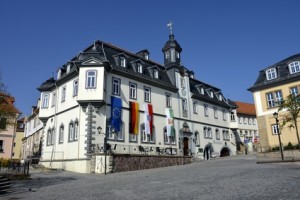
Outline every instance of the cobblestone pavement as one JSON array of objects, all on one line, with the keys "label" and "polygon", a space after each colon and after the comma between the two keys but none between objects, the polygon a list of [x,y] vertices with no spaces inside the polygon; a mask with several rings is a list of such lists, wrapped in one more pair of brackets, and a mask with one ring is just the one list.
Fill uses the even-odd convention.
[{"label": "cobblestone pavement", "polygon": [[32,200],[41,199],[78,199],[82,200],[87,199],[107,199],[111,200],[118,199],[126,200],[155,199],[173,200],[180,199],[212,199],[216,200],[221,199],[249,199],[253,200],[260,199],[300,199],[300,162],[256,164],[256,155],[241,155],[233,157],[221,158],[207,161],[196,162],[189,165],[177,166],[155,169],[110,174],[106,175],[100,174],[82,174],[60,171],[32,171],[32,180],[24,181],[16,181],[10,193],[0,196],[0,199],[28,199]]}]

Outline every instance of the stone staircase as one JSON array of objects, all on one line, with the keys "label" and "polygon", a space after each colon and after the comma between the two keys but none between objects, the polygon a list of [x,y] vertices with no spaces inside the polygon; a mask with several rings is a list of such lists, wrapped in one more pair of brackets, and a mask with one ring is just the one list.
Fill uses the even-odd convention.
[{"label": "stone staircase", "polygon": [[12,185],[11,181],[7,178],[3,176],[0,176],[0,194],[6,192],[10,189]]}]

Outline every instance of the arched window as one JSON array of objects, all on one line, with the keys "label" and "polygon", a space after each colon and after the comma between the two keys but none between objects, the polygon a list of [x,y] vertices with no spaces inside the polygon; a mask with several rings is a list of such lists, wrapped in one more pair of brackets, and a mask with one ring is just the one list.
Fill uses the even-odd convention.
[{"label": "arched window", "polygon": [[78,120],[76,120],[74,124],[74,140],[78,140],[78,133],[79,129],[78,131],[79,127]]},{"label": "arched window", "polygon": [[114,141],[120,141],[120,142],[124,141],[124,135],[125,127],[125,123],[123,121],[121,122],[120,131],[116,131],[113,127],[112,129],[111,122],[111,118],[108,118],[106,122],[106,131],[108,138],[106,139]]},{"label": "arched window", "polygon": [[49,128],[47,132],[47,143],[48,147],[50,145],[52,145],[52,139],[53,141],[52,136],[52,130]]},{"label": "arched window", "polygon": [[59,128],[59,142],[60,144],[63,143],[64,137],[64,126],[62,123]]},{"label": "arched window", "polygon": [[72,120],[69,124],[69,141],[73,141],[74,139],[74,124]]}]

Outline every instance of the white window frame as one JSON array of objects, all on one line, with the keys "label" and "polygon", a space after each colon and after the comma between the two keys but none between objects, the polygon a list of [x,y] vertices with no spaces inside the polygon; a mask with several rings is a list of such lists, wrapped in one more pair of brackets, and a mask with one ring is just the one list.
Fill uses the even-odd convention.
[{"label": "white window frame", "polygon": [[112,93],[113,95],[117,95],[120,96],[120,92],[121,80],[117,78],[114,78],[113,76],[112,81]]},{"label": "white window frame", "polygon": [[157,69],[153,69],[153,76],[156,80],[157,79],[159,78],[158,71]]},{"label": "white window frame", "polygon": [[168,107],[172,107],[172,101],[171,94],[170,93],[166,93],[166,106]]},{"label": "white window frame", "polygon": [[139,63],[137,65],[137,72],[139,73],[143,73],[143,65]]},{"label": "white window frame", "polygon": [[137,84],[135,83],[131,83],[130,81],[129,86],[129,98],[132,99],[137,99]]},{"label": "white window frame", "polygon": [[95,70],[87,70],[86,73],[86,89],[95,89],[96,87],[97,71]]},{"label": "white window frame", "polygon": [[120,57],[120,66],[122,67],[126,67],[126,59],[124,57]]},{"label": "white window frame", "polygon": [[63,86],[61,89],[61,102],[65,102],[66,98],[66,86]]},{"label": "white window frame", "polygon": [[64,125],[61,125],[59,128],[59,144],[62,144],[64,140]]},{"label": "white window frame", "polygon": [[56,101],[57,97],[56,95],[56,91],[52,93],[52,107],[56,105]]},{"label": "white window frame", "polygon": [[144,90],[144,102],[151,102],[151,88],[150,87],[146,87],[145,85]]},{"label": "white window frame", "polygon": [[283,100],[283,98],[281,90],[278,90],[274,92],[275,96],[275,103],[277,106],[281,105],[281,104]]},{"label": "white window frame", "polygon": [[223,119],[223,121],[226,121],[226,110],[224,109],[222,109]]},{"label": "white window frame", "polygon": [[267,70],[266,69],[266,74],[267,80],[272,80],[277,78],[277,73],[276,68],[271,68]]},{"label": "white window frame", "polygon": [[187,99],[182,99],[182,109],[183,111],[187,111]]},{"label": "white window frame", "polygon": [[46,93],[42,94],[42,108],[48,108],[49,104],[49,93]]},{"label": "white window frame", "polygon": [[209,115],[208,108],[208,104],[204,104],[204,114],[207,118]]},{"label": "white window frame", "polygon": [[78,94],[78,79],[77,79],[73,81],[73,97],[77,96]]},{"label": "white window frame", "polygon": [[196,114],[198,114],[198,106],[196,101],[194,101],[193,104],[193,112]]},{"label": "white window frame", "polygon": [[218,119],[218,111],[217,107],[213,107],[214,111],[214,118],[217,119]]},{"label": "white window frame", "polygon": [[69,132],[68,139],[69,137],[69,142],[74,140],[74,122],[70,122],[69,125]]},{"label": "white window frame", "polygon": [[135,142],[136,144],[137,141],[138,136],[137,138],[138,135],[136,134],[129,134],[129,142]]},{"label": "white window frame", "polygon": [[272,126],[271,124],[272,132],[273,135],[278,135],[279,131],[279,125],[277,126],[276,124],[273,124]]},{"label": "white window frame", "polygon": [[293,86],[295,87],[291,87],[290,90],[290,94],[294,95],[295,96],[299,94],[299,90],[297,86]]},{"label": "white window frame", "polygon": [[295,61],[289,64],[289,68],[290,74],[294,74],[300,72],[300,62],[299,61]]},{"label": "white window frame", "polygon": [[272,92],[266,94],[267,104],[268,108],[272,108],[275,107],[275,102],[274,97]]},{"label": "white window frame", "polygon": [[74,138],[73,136],[74,140],[78,140],[79,127],[79,123],[77,119],[74,123]]}]

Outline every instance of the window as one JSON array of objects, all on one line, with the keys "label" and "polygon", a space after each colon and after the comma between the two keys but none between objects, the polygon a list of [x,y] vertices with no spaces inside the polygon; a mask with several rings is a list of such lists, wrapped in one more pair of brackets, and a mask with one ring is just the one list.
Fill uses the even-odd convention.
[{"label": "window", "polygon": [[53,92],[52,95],[52,106],[55,106],[56,104],[56,100],[57,96],[56,98],[56,92]]},{"label": "window", "polygon": [[3,152],[4,151],[4,147],[3,149],[4,145],[4,141],[2,140],[0,140],[0,152]]},{"label": "window", "polygon": [[175,62],[175,49],[171,49],[171,62]]},{"label": "window", "polygon": [[200,92],[203,96],[204,92],[204,88],[202,86],[200,89]]},{"label": "window", "polygon": [[157,79],[159,78],[158,74],[158,70],[157,69],[153,69],[153,77]]},{"label": "window", "polygon": [[197,130],[195,133],[195,142],[196,146],[198,146],[199,148],[200,144],[200,140],[199,133]]},{"label": "window", "polygon": [[215,132],[216,136],[216,140],[220,140],[220,133],[219,129],[216,129]]},{"label": "window", "polygon": [[133,134],[129,134],[129,142],[137,142],[137,138],[139,138],[137,136],[139,135]]},{"label": "window", "polygon": [[120,86],[121,80],[116,78],[113,78],[112,81],[112,94],[114,95],[118,95],[119,97],[120,93]]},{"label": "window", "polygon": [[231,117],[231,121],[234,122],[235,122],[235,113],[236,112],[232,111],[230,117]]},{"label": "window", "polygon": [[183,77],[180,78],[181,88],[185,88],[186,86],[185,82],[185,78]]},{"label": "window", "polygon": [[63,143],[64,135],[64,125],[61,125],[59,129],[59,143],[62,144]]},{"label": "window", "polygon": [[69,127],[69,141],[73,141],[74,139],[74,123],[72,122],[70,122]]},{"label": "window", "polygon": [[122,67],[126,67],[126,59],[122,57],[120,57],[120,66]]},{"label": "window", "polygon": [[86,87],[87,89],[91,89],[96,88],[96,71],[94,70],[90,70],[86,72]]},{"label": "window", "polygon": [[144,101],[147,102],[151,102],[151,88],[147,87],[144,87]]},{"label": "window", "polygon": [[7,118],[1,118],[0,121],[0,129],[5,130],[7,125]]},{"label": "window", "polygon": [[153,126],[152,130],[152,134],[146,134],[145,131],[145,124],[143,124],[145,123],[141,124],[140,128],[141,132],[141,142],[144,143],[155,143],[155,129]]},{"label": "window", "polygon": [[223,121],[226,121],[226,113],[225,109],[222,109]]},{"label": "window", "polygon": [[168,59],[170,57],[170,53],[167,51],[165,54],[165,59]]},{"label": "window", "polygon": [[240,130],[240,136],[243,137],[244,135],[243,136],[243,132],[244,131]]},{"label": "window", "polygon": [[116,131],[115,129],[111,127],[111,118],[108,118],[106,122],[107,126],[106,127],[106,131],[108,135],[108,140],[119,141],[124,141],[124,133],[125,127],[123,126],[125,126],[123,121],[121,122],[120,131]]},{"label": "window", "polygon": [[213,91],[210,91],[210,97],[213,98],[214,98],[214,94]]},{"label": "window", "polygon": [[48,108],[49,104],[49,94],[42,94],[42,108]]},{"label": "window", "polygon": [[239,117],[239,124],[242,124],[243,120],[243,118],[241,117]]},{"label": "window", "polygon": [[165,126],[163,130],[164,134],[164,144],[175,145],[176,143],[176,139],[175,135],[176,137],[175,129],[173,128],[174,135],[172,135],[168,136],[167,132],[167,128]]},{"label": "window", "polygon": [[73,81],[73,96],[77,96],[78,94],[78,80],[79,79]]},{"label": "window", "polygon": [[245,117],[243,122],[245,123],[243,124],[247,124],[248,118]]},{"label": "window", "polygon": [[48,129],[47,134],[47,145],[50,146],[48,145],[53,145],[54,135],[54,127],[51,131],[51,129]]},{"label": "window", "polygon": [[172,107],[171,94],[167,93],[166,94],[166,106],[168,107]]},{"label": "window", "polygon": [[79,126],[78,125],[78,121],[75,121],[74,126],[74,140],[78,140],[78,130]]},{"label": "window", "polygon": [[180,56],[179,52],[176,52],[176,58],[179,59],[180,57]]},{"label": "window", "polygon": [[268,93],[266,94],[267,98],[267,102],[268,108],[276,107],[275,106],[275,101],[274,103],[273,93]]},{"label": "window", "polygon": [[186,99],[182,99],[182,109],[183,111],[187,111],[187,100]]},{"label": "window", "polygon": [[274,68],[270,68],[272,69],[268,69],[266,72],[266,74],[267,80],[271,80],[277,78],[277,76],[276,69]]},{"label": "window", "polygon": [[252,123],[252,118],[251,119],[250,117],[248,122],[250,126]]},{"label": "window", "polygon": [[229,131],[227,130],[223,130],[223,140],[229,141],[230,140]]},{"label": "window", "polygon": [[217,119],[218,119],[218,112],[217,107],[212,108],[214,109],[214,118]]},{"label": "window", "polygon": [[61,101],[62,102],[64,102],[66,97],[66,86],[65,86],[63,87],[62,88]]},{"label": "window", "polygon": [[281,105],[281,104],[283,100],[282,92],[280,91],[276,91],[275,94],[275,102],[277,105]]},{"label": "window", "polygon": [[204,114],[207,118],[209,116],[208,109],[208,105],[206,104],[204,104]]},{"label": "window", "polygon": [[129,83],[129,98],[132,99],[136,99],[137,97],[137,84],[133,83]]},{"label": "window", "polygon": [[196,114],[198,114],[198,109],[197,102],[195,100],[193,103],[193,112]]},{"label": "window", "polygon": [[212,132],[210,127],[204,127],[203,131],[204,129],[204,137],[207,138],[212,138]]},{"label": "window", "polygon": [[272,133],[273,135],[277,135],[279,132],[279,126],[275,125],[272,125]]},{"label": "window", "polygon": [[300,62],[299,61],[295,61],[289,64],[289,66],[290,74],[292,74],[300,72]]},{"label": "window", "polygon": [[297,85],[296,87],[291,87],[290,89],[290,93],[295,96],[299,94]]},{"label": "window", "polygon": [[137,71],[138,73],[142,73],[143,71],[143,67],[139,62],[137,65]]},{"label": "window", "polygon": [[253,119],[253,125],[256,125],[256,119]]}]

